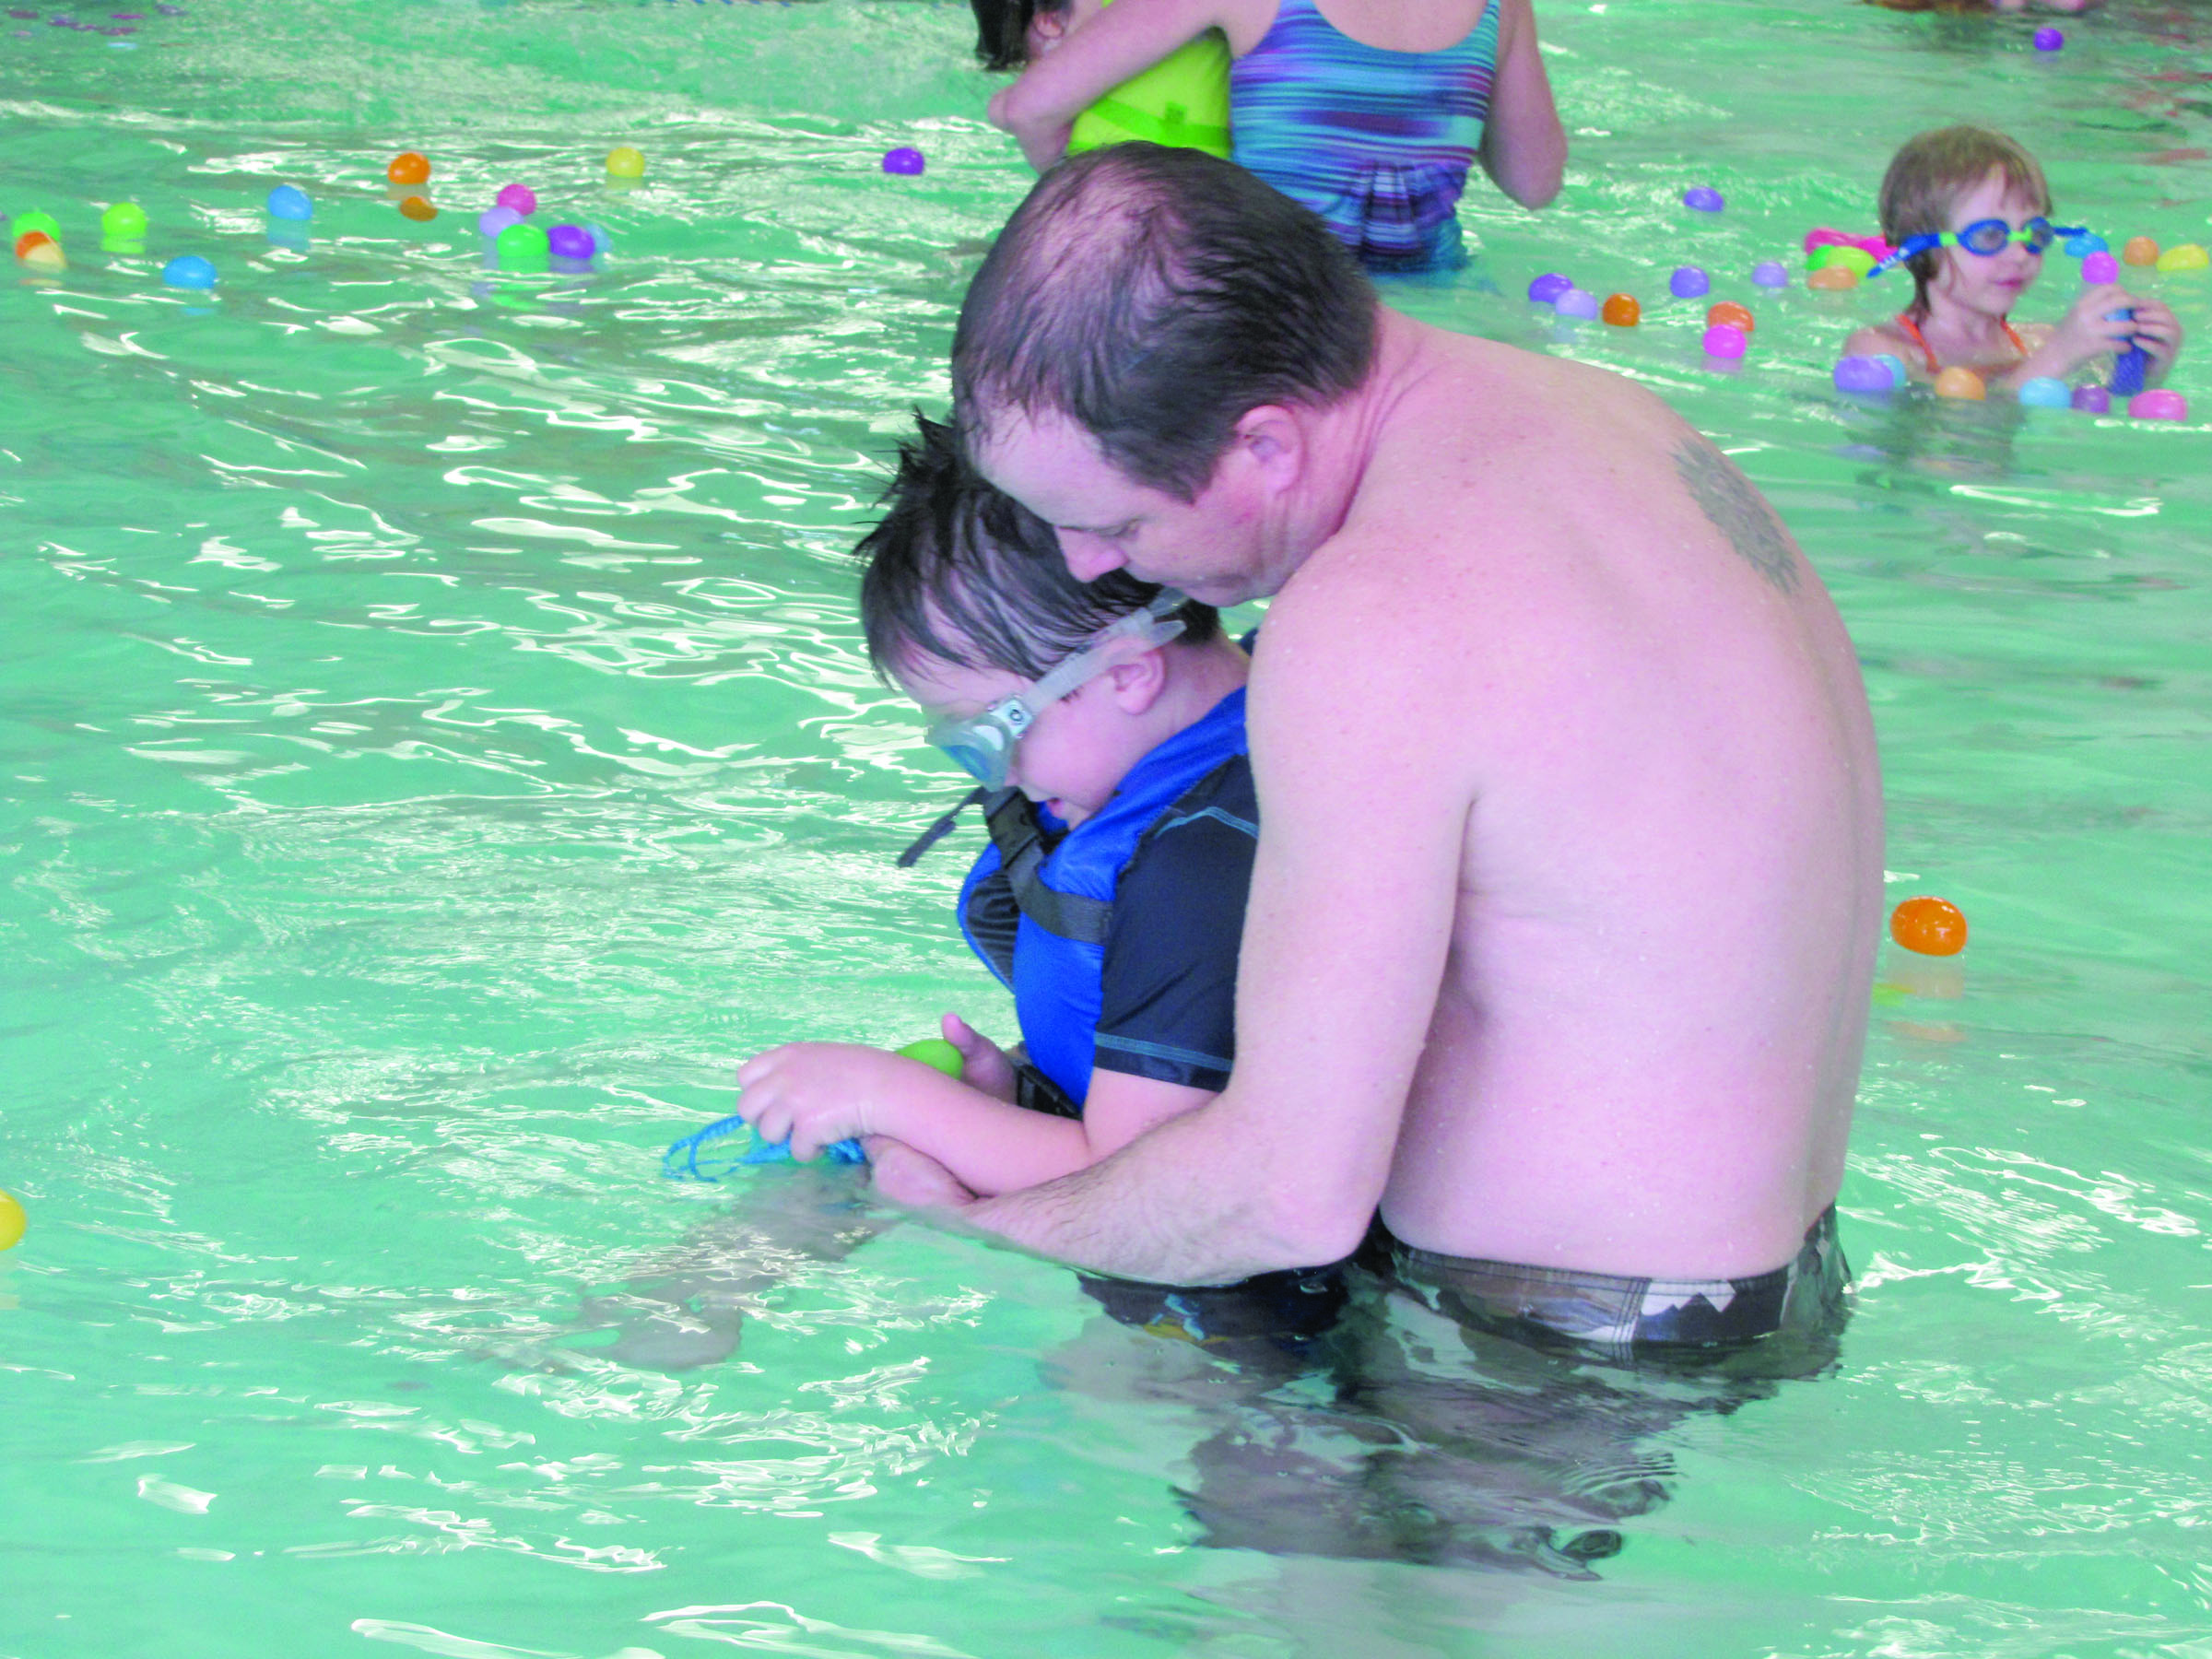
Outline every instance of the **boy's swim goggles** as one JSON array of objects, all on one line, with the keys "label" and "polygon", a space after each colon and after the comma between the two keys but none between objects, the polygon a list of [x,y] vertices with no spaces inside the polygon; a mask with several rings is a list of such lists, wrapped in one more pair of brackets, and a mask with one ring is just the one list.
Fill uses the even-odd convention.
[{"label": "boy's swim goggles", "polygon": [[2011,243],[2025,243],[2031,253],[2041,254],[2056,238],[2084,235],[2084,227],[2055,227],[2041,215],[2030,218],[2016,229],[2006,219],[1992,218],[1976,221],[1956,232],[1924,233],[1909,237],[1867,273],[1876,276],[1919,254],[1946,246],[1956,246],[1981,256],[1994,256]]},{"label": "boy's swim goggles", "polygon": [[1183,623],[1169,615],[1188,602],[1184,594],[1164,588],[1142,609],[1126,614],[1093,636],[1090,641],[1027,688],[973,716],[938,721],[927,730],[927,741],[943,750],[978,782],[994,790],[1005,788],[1013,750],[1042,709],[1065,697],[1132,654],[1117,648],[1125,641],[1136,641],[1140,651],[1162,645],[1183,632]]}]

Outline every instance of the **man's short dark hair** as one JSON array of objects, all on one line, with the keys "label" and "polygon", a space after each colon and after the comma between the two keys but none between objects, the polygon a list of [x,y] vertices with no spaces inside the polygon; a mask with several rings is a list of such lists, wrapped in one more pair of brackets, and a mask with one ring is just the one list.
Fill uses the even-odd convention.
[{"label": "man's short dark hair", "polygon": [[[900,445],[897,473],[883,497],[889,510],[854,549],[865,561],[859,605],[869,656],[879,673],[891,679],[902,665],[924,657],[1037,679],[1113,621],[1150,604],[1162,589],[1116,571],[1086,584],[1070,573],[1050,526],[981,477],[964,458],[952,427],[918,416],[919,439]],[[1218,612],[1193,600],[1172,614],[1183,622],[1182,641],[1204,644],[1218,632]]]},{"label": "man's short dark hair", "polygon": [[972,443],[1001,412],[1065,416],[1090,433],[1114,465],[1135,480],[1189,501],[1205,487],[1243,414],[1262,405],[1326,406],[1358,387],[1371,368],[1378,329],[1376,294],[1356,260],[1318,217],[1237,166],[1197,151],[1134,141],[1088,151],[1047,171],[1011,218],[968,290],[952,348],[956,418]]}]

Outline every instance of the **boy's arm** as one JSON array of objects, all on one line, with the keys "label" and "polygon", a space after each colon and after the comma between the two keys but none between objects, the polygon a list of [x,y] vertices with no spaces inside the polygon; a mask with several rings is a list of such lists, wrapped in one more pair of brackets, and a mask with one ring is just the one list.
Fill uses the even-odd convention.
[{"label": "boy's arm", "polygon": [[1218,0],[1121,0],[1069,34],[1057,47],[1031,63],[1016,82],[994,95],[989,104],[988,120],[1016,136],[1029,160],[1041,171],[1062,157],[1072,123],[1105,92],[1167,56],[1218,21]]},{"label": "boy's arm", "polygon": [[902,1142],[939,1161],[974,1192],[994,1193],[1064,1175],[1095,1160],[1080,1123],[1000,1101],[916,1060],[865,1045],[808,1042],[784,1045],[748,1059],[736,1075],[744,1093],[738,1112],[766,1140],[789,1140],[794,1159],[810,1160],[828,1144],[849,1137],[884,1135]]}]

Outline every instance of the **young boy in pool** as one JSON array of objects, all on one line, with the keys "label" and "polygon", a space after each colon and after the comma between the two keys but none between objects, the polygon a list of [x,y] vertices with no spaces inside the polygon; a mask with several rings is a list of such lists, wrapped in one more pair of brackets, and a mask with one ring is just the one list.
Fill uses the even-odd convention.
[{"label": "young boy in pool", "polygon": [[2146,384],[2159,384],[2182,349],[2182,329],[2170,306],[2108,283],[2085,287],[2056,325],[2013,325],[2008,315],[2041,270],[2044,252],[2054,238],[2048,185],[2040,166],[2017,142],[1994,131],[1961,124],[1922,134],[1905,143],[1888,166],[1879,197],[1880,228],[1915,284],[1912,302],[1888,322],[1857,331],[1845,345],[1847,356],[1896,355],[1918,379],[1953,366],[1972,369],[1993,388],[2013,389],[2032,377],[2065,378],[2134,341],[2147,353]]},{"label": "young boy in pool", "polygon": [[769,1141],[789,1136],[799,1159],[845,1136],[888,1136],[934,1159],[973,1192],[996,1194],[1084,1169],[1164,1119],[1203,1104],[1226,1083],[1233,1058],[1234,978],[1257,823],[1242,715],[1246,654],[1222,634],[1214,609],[1118,573],[1087,587],[1069,575],[1049,527],[971,473],[949,428],[924,420],[920,440],[903,448],[888,516],[863,542],[862,616],[872,660],[932,718],[931,737],[978,778],[992,836],[960,895],[961,927],[977,953],[1014,994],[1028,1058],[1018,1061],[950,1014],[943,1027],[966,1061],[958,1082],[916,1061],[859,1044],[792,1043],[754,1057],[740,1069],[741,1113]]}]

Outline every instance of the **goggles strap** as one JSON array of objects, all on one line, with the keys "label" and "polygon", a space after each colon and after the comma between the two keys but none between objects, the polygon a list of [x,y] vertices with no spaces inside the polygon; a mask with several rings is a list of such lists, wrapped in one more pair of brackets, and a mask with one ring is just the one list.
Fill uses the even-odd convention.
[{"label": "goggles strap", "polygon": [[896,864],[899,868],[911,868],[926,853],[956,828],[960,815],[968,806],[985,803],[992,792],[981,786],[972,790],[950,809],[936,819],[897,857]]}]

